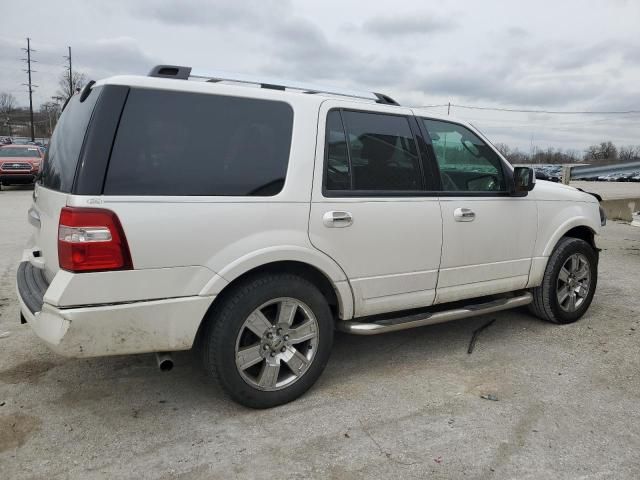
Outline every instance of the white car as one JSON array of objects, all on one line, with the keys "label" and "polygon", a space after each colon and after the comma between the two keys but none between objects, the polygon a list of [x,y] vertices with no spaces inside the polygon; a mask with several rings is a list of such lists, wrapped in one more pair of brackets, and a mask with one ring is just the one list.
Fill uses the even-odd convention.
[{"label": "white car", "polygon": [[598,261],[596,238],[605,220],[596,197],[571,187],[535,180],[531,168],[512,168],[483,135],[467,123],[400,106],[385,95],[192,71],[189,67],[158,66],[147,76],[117,76],[91,84],[69,101],[55,129],[28,214],[34,234],[18,268],[17,284],[22,317],[42,340],[62,355],[80,357],[156,352],[162,369],[172,365],[169,351],[199,350],[206,368],[232,398],[249,407],[265,408],[291,401],[306,391],[319,377],[329,358],[335,329],[367,336],[528,305],[535,315],[555,323],[575,322],[589,307],[596,288]]}]

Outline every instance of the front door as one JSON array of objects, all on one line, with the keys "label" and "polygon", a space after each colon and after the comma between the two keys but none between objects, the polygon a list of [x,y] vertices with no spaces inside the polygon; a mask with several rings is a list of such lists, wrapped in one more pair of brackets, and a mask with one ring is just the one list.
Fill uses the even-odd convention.
[{"label": "front door", "polygon": [[438,197],[428,193],[434,180],[424,173],[423,157],[418,151],[421,134],[409,110],[396,107],[368,106],[366,112],[356,110],[350,102],[326,101],[320,111],[318,142],[309,228],[310,240],[314,246],[333,258],[345,272],[353,291],[356,317],[430,305],[434,302],[442,240],[442,224]]},{"label": "front door", "polygon": [[515,290],[526,287],[537,231],[537,209],[535,200],[529,197],[511,197],[508,192],[510,169],[492,148],[470,129],[463,125],[452,122],[421,118],[422,125],[430,137],[433,151],[439,167],[442,189],[440,200],[443,223],[443,247],[436,299],[439,303]]}]

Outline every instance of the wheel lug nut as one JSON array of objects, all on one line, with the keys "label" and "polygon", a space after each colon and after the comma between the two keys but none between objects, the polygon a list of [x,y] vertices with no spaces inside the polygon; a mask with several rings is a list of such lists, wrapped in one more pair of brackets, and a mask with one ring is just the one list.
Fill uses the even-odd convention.
[{"label": "wheel lug nut", "polygon": [[282,347],[280,351],[283,353],[286,351],[286,347]]},{"label": "wheel lug nut", "polygon": [[278,328],[277,331],[277,333],[279,336],[282,332],[282,328]]},{"label": "wheel lug nut", "polygon": [[268,345],[265,344],[263,347],[263,348],[265,351],[269,349]]},{"label": "wheel lug nut", "polygon": [[275,355],[275,352],[271,352],[270,355],[271,357],[275,357],[276,353]]},{"label": "wheel lug nut", "polygon": [[284,337],[283,337],[285,341],[288,341],[289,339],[289,335],[284,335]]},{"label": "wheel lug nut", "polygon": [[273,333],[269,332],[267,334],[267,338],[271,339],[273,337]]}]

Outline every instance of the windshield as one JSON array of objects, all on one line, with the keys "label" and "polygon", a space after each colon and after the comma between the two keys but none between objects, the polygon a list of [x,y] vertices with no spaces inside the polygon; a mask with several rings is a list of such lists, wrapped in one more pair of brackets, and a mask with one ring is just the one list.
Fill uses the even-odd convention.
[{"label": "windshield", "polygon": [[8,148],[0,148],[0,157],[40,157],[40,152],[36,147],[30,148]]}]

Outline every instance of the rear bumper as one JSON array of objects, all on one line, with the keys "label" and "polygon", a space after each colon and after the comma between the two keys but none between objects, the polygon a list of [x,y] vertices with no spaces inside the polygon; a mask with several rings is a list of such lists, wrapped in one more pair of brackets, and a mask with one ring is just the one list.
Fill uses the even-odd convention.
[{"label": "rear bumper", "polygon": [[[59,308],[41,301],[45,293],[33,279],[38,275],[37,269],[27,262],[23,262],[18,269],[17,286],[21,314],[39,338],[58,354],[71,357],[87,357],[164,351],[187,350],[191,348],[201,321],[214,298],[210,296],[196,296],[106,305],[99,305],[68,308]],[[40,299],[40,310],[35,299]]]}]

